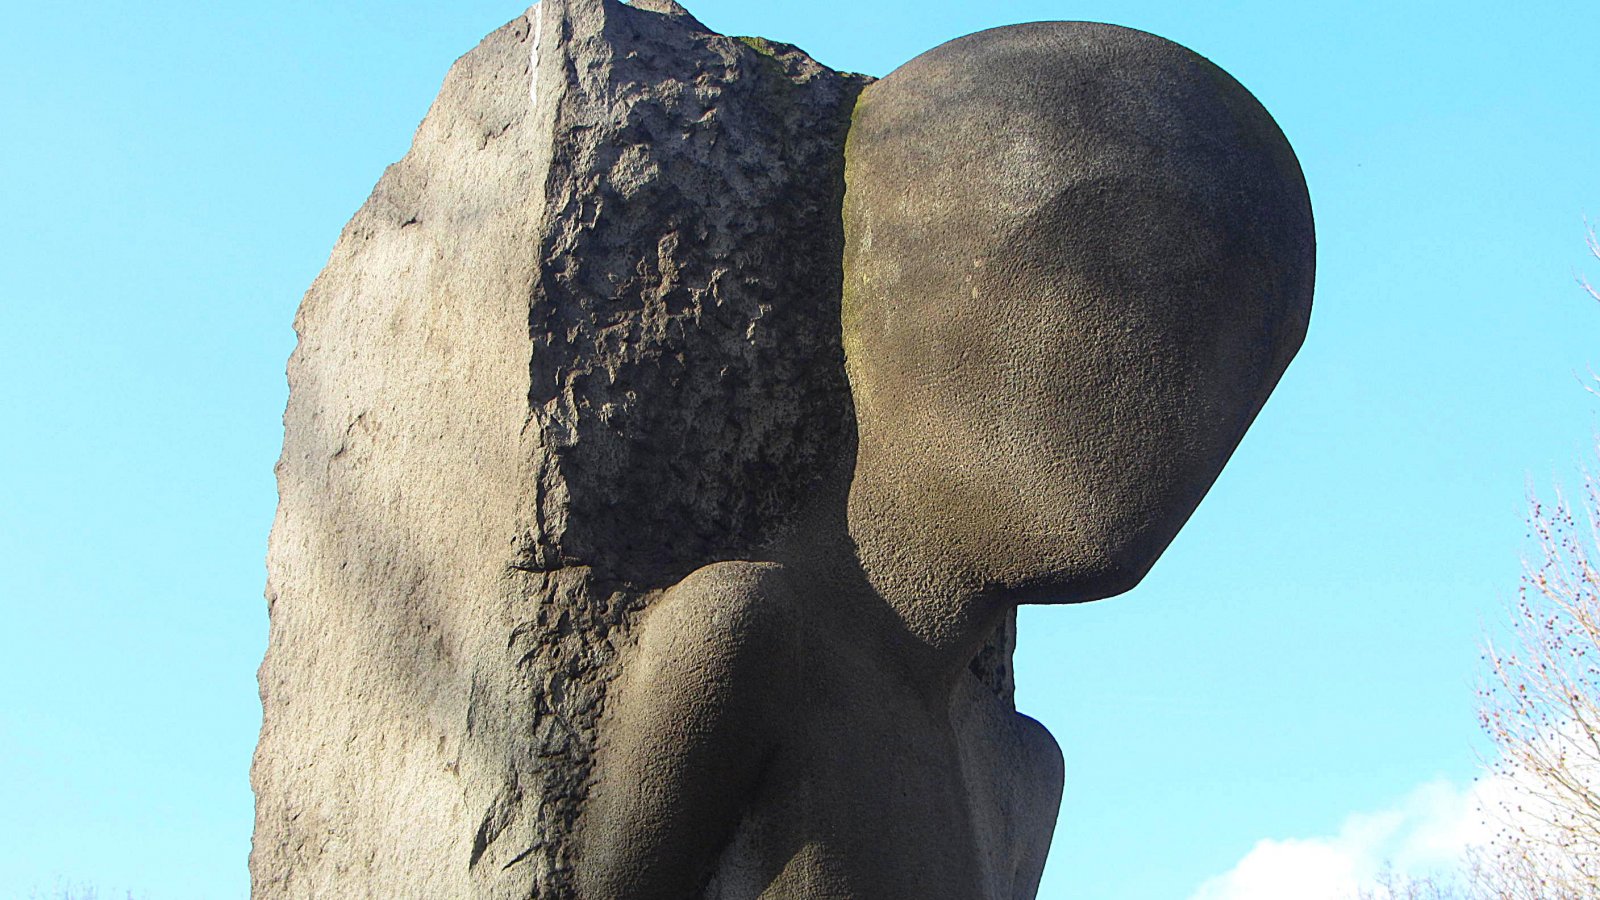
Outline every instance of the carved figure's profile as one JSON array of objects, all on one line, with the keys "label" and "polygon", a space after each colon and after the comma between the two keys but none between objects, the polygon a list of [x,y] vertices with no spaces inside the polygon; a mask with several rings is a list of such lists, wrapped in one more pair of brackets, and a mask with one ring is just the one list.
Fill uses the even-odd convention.
[{"label": "carved figure's profile", "polygon": [[1258,102],[1215,65],[1163,39],[1113,26],[1055,22],[994,29],[941,45],[881,80],[831,69],[789,44],[717,34],[672,0],[540,0],[455,63],[404,157],[387,168],[300,304],[268,565],[269,645],[259,675],[264,720],[251,774],[257,809],[250,864],[254,900],[416,897],[486,900],[1024,900],[1036,894],[1063,785],[1062,757],[1046,729],[1013,708],[1010,657],[1018,604],[1087,602],[1132,588],[1200,502],[1301,342],[1309,314],[1315,241],[1305,185],[1288,143]]},{"label": "carved figure's profile", "polygon": [[766,552],[697,569],[648,606],[609,689],[586,798],[577,821],[575,876],[587,900],[713,898],[1031,898],[1037,889],[1062,789],[1062,756],[1045,728],[1005,704],[970,671],[974,657],[1021,603],[1077,603],[1125,592],[1141,579],[1205,495],[1301,343],[1309,316],[1315,254],[1310,206],[1296,157],[1269,115],[1241,85],[1203,58],[1161,38],[1111,25],[1056,22],[991,29],[926,52],[860,94],[849,131],[845,168],[842,335],[857,432],[833,476]]}]

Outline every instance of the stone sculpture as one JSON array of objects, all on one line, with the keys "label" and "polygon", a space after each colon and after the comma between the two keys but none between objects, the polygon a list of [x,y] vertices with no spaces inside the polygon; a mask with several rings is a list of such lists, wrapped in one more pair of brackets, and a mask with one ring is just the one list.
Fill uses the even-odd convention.
[{"label": "stone sculpture", "polygon": [[984,31],[933,49],[880,81],[830,70],[786,44],[716,35],[668,0],[544,0],[457,62],[413,143],[348,226],[300,311],[269,569],[272,639],[260,674],[265,718],[252,778],[257,794],[253,897],[1028,898],[1035,893],[1061,792],[1061,758],[1048,732],[1011,707],[1009,661],[1015,605],[1095,600],[1133,587],[1202,498],[1301,342],[1309,313],[1315,243],[1306,191],[1292,152],[1265,110],[1224,72],[1184,48],[1136,31],[1087,23],[1043,23]]}]

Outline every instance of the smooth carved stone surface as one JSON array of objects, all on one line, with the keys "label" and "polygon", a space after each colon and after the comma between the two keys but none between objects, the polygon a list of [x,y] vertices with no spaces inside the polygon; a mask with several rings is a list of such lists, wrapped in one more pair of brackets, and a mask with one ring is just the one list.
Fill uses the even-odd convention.
[{"label": "smooth carved stone surface", "polygon": [[863,93],[848,144],[844,332],[860,438],[851,518],[864,555],[896,559],[897,579],[924,579],[923,570],[945,571],[953,582],[1037,602],[1089,601],[1125,591],[1142,578],[1210,487],[1303,340],[1310,312],[1315,246],[1309,199],[1296,157],[1266,110],[1229,75],[1192,51],[1147,33],[1096,23],[1046,22],[995,29],[960,38],[921,55]]},{"label": "smooth carved stone surface", "polygon": [[544,0],[455,63],[405,158],[390,167],[346,229],[300,308],[269,565],[270,645],[260,673],[264,723],[252,773],[258,808],[251,864],[254,897],[571,897],[569,837],[586,782],[597,716],[631,617],[664,588],[706,564],[752,556],[788,524],[796,507],[848,456],[851,420],[838,339],[843,135],[863,78],[831,72],[791,46],[713,34],[672,2]]}]

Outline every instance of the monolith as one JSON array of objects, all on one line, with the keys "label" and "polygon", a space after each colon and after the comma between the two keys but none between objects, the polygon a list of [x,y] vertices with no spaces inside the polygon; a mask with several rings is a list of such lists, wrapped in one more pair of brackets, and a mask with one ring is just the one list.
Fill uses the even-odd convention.
[{"label": "monolith", "polygon": [[491,35],[454,65],[405,157],[390,167],[345,229],[299,310],[269,563],[270,646],[259,673],[264,722],[252,772],[258,807],[251,862],[254,897],[561,897],[570,895],[568,836],[584,786],[596,718],[630,619],[657,592],[705,563],[751,555],[848,452],[851,417],[838,340],[843,135],[863,78],[831,71],[792,46],[715,34],[670,1],[546,0]]}]

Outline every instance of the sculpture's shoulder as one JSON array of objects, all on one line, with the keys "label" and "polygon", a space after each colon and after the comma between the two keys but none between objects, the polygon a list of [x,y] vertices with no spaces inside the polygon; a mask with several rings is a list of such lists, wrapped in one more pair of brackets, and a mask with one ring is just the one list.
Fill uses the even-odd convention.
[{"label": "sculpture's shoulder", "polygon": [[653,678],[674,681],[693,691],[711,682],[735,690],[748,686],[739,680],[759,673],[751,671],[771,665],[789,641],[784,623],[788,617],[790,588],[782,566],[774,563],[738,561],[719,563],[700,568],[666,591],[648,610],[640,627],[636,654]]},{"label": "sculpture's shoulder", "polygon": [[635,639],[608,693],[594,759],[593,781],[575,837],[579,896],[594,899],[688,897],[704,881],[737,824],[781,735],[774,710],[785,701],[790,679],[773,677],[774,643],[781,631],[768,621],[769,597],[778,579],[774,566],[758,563],[725,563],[699,569],[654,599],[632,631]]},{"label": "sculpture's shoulder", "polygon": [[690,598],[702,598],[737,604],[750,602],[763,593],[779,590],[786,580],[785,566],[775,562],[737,560],[713,563],[695,570],[667,591],[662,598],[662,602],[694,602]]},{"label": "sculpture's shoulder", "polygon": [[783,565],[768,562],[732,561],[712,564],[696,570],[665,592],[646,614],[645,632],[689,630],[699,635],[701,640],[723,639],[738,642],[758,636],[767,630],[772,620],[786,615],[790,590]]}]

